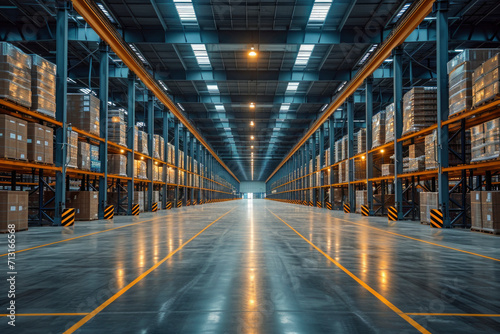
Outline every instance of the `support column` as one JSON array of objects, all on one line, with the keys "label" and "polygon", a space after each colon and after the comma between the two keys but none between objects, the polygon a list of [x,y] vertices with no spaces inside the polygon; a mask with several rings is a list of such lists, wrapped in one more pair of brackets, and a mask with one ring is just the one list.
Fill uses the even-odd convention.
[{"label": "support column", "polygon": [[443,222],[445,227],[451,227],[449,212],[449,182],[448,173],[441,170],[449,166],[448,155],[448,125],[442,126],[442,123],[448,119],[449,109],[449,97],[447,69],[448,55],[448,1],[438,0],[435,4],[436,13],[437,35],[436,47],[437,63],[437,134],[438,138],[437,147],[439,169],[438,172],[438,197],[439,207],[443,214]]},{"label": "support column", "polygon": [[[189,167],[190,171],[194,173],[194,161],[196,156],[195,151],[195,143],[196,139],[192,135],[191,137],[190,146],[191,162]],[[195,199],[194,176],[195,178],[194,174],[189,174],[189,178],[191,182],[190,186],[193,188],[190,188],[191,195],[190,200],[193,202]]]},{"label": "support column", "polygon": [[183,182],[184,188],[183,195],[183,206],[187,206],[188,189],[190,189],[186,187],[188,183],[187,184],[188,173],[186,172],[188,169],[188,165],[189,143],[189,134],[187,128],[183,127],[183,147],[184,153],[183,166],[185,171],[183,175]]},{"label": "support column", "polygon": [[173,208],[177,208],[177,203],[179,200],[179,180],[180,182],[179,173],[179,162],[180,164],[179,155],[179,140],[180,132],[179,134],[180,129],[180,125],[178,120],[176,118],[174,121],[174,143],[175,149],[174,147],[175,157],[175,184],[174,199]]},{"label": "support column", "polygon": [[373,153],[368,153],[372,148],[372,127],[373,105],[373,77],[371,76],[366,79],[365,84],[365,92],[366,134],[366,167],[367,189],[367,203],[369,210],[371,216],[373,213],[373,190],[372,181],[368,181],[373,178]]},{"label": "support column", "polygon": [[147,161],[147,177],[149,180],[147,194],[147,205],[144,211],[151,211],[153,200],[153,189],[154,185],[153,180],[153,158],[154,146],[153,142],[154,134],[154,95],[150,92],[148,92],[147,117],[147,129],[149,153],[149,157],[150,157]]},{"label": "support column", "polygon": [[65,208],[66,194],[66,170],[68,134],[67,121],[67,83],[68,61],[68,14],[71,3],[70,1],[58,1],[56,29],[56,63],[57,67],[56,74],[56,120],[62,123],[62,127],[56,128],[56,139],[55,162],[56,167],[62,167],[62,172],[56,172],[55,205],[54,225],[61,225],[61,214]]},{"label": "support column", "polygon": [[196,145],[197,167],[198,174],[194,177],[197,178],[198,182],[198,192],[196,200],[199,205],[202,198],[201,195],[202,189],[201,191],[202,185],[202,178],[199,176],[203,173],[201,173],[202,153],[202,145],[197,141]]},{"label": "support column", "polygon": [[99,157],[101,164],[101,172],[105,175],[99,177],[99,200],[98,215],[99,219],[104,219],[104,210],[107,204],[107,192],[108,184],[107,180],[108,160],[107,154],[108,150],[108,110],[109,88],[109,46],[105,42],[101,42],[99,47],[100,49],[99,84],[100,113],[99,117],[100,127],[100,137],[104,139],[104,142],[100,142],[99,147]]},{"label": "support column", "polygon": [[[335,162],[335,119],[333,114],[329,119],[329,144],[330,150],[329,165],[332,166]],[[338,180],[335,180],[334,175],[334,171],[333,167],[330,167],[329,170],[330,185],[329,190],[330,191],[329,198],[331,204],[333,209],[334,203],[334,189],[333,184]]]},{"label": "support column", "polygon": [[127,147],[132,150],[127,153],[127,175],[132,178],[128,182],[127,190],[128,192],[128,202],[127,215],[132,215],[132,207],[134,204],[134,152],[135,154],[134,139],[136,134],[135,131],[135,111],[136,91],[135,86],[136,80],[134,74],[130,74],[128,78],[128,106],[127,137]]},{"label": "support column", "polygon": [[[315,132],[311,137],[311,153],[312,165],[312,169],[311,173],[314,173],[316,170],[316,140],[317,132]],[[313,206],[316,206],[317,197],[316,194],[316,190],[317,189],[313,188],[311,190],[312,197],[311,195]],[[316,174],[312,174],[311,177],[311,187],[316,187]]]},{"label": "support column", "polygon": [[394,180],[395,190],[395,204],[397,211],[399,220],[403,218],[403,193],[402,180],[398,176],[403,173],[403,160],[402,143],[397,141],[402,137],[403,117],[403,110],[402,102],[403,94],[402,71],[402,63],[403,59],[402,54],[402,47],[400,46],[393,50],[393,69],[394,81],[393,85],[394,89],[394,133],[395,137],[394,144],[394,149],[395,155],[394,166],[395,176]]},{"label": "support column", "polygon": [[[169,118],[169,114],[168,110],[164,110],[162,120],[163,124],[162,135],[164,139],[164,151],[165,163],[168,159],[168,134]],[[167,164],[164,163],[162,173],[161,180],[165,183],[162,188],[162,208],[166,210],[167,198],[168,194],[167,193],[168,186],[167,185],[167,177],[168,169]]]},{"label": "support column", "polygon": [[355,205],[356,207],[355,198],[355,193],[354,184],[351,182],[354,181],[354,160],[350,158],[354,157],[354,144],[353,146],[354,138],[354,101],[352,96],[347,99],[347,119],[348,141],[348,192],[349,204],[351,208],[351,212],[355,212]]},{"label": "support column", "polygon": [[[324,147],[324,130],[325,124],[324,124],[320,127],[319,132],[319,167],[318,169],[320,170],[319,174],[319,178],[320,184],[317,185],[321,187],[323,184],[323,174],[321,171],[324,165],[324,160],[325,160],[324,156],[325,152]],[[325,207],[324,189],[322,188],[318,188],[319,194],[319,200],[321,204],[321,207]]]}]

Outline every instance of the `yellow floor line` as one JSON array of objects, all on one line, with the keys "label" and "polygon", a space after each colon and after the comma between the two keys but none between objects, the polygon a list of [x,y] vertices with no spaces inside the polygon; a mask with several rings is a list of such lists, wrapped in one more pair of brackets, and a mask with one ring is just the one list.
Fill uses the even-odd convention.
[{"label": "yellow floor line", "polygon": [[139,276],[99,306],[70,328],[63,333],[65,334],[69,334],[73,333],[82,326],[94,317],[113,302],[134,286],[171,257],[179,251],[185,246],[214,224],[232,211],[237,208],[233,208],[225,213],[221,216],[209,224],[204,228],[180,246]]},{"label": "yellow floor line", "polygon": [[[16,312],[15,316],[30,317],[34,317],[53,316],[84,316],[88,314],[89,313],[35,313],[17,314]],[[9,314],[0,314],[0,317],[5,317],[11,315]]]},{"label": "yellow floor line", "polygon": [[[156,217],[154,218],[125,225],[112,228],[83,235],[71,238],[58,241],[49,243],[20,250],[19,250],[14,253],[18,253],[27,251],[44,247],[61,243],[74,240],[81,238],[90,236],[98,234],[115,230],[123,228],[140,224],[153,221],[159,219],[163,219],[167,216],[159,216],[161,217]],[[8,252],[4,254],[0,254],[0,258],[8,255]]]},{"label": "yellow floor line", "polygon": [[417,322],[411,318],[384,297],[355,275],[339,263],[332,258],[309,240],[278,216],[268,209],[269,212],[286,225],[307,242],[330,261],[338,267],[353,279],[387,306],[398,315],[410,324],[415,328],[422,333],[426,333],[430,334],[430,332]]},{"label": "yellow floor line", "polygon": [[442,316],[461,317],[500,317],[500,314],[476,314],[456,313],[406,313],[407,315],[412,316]]}]

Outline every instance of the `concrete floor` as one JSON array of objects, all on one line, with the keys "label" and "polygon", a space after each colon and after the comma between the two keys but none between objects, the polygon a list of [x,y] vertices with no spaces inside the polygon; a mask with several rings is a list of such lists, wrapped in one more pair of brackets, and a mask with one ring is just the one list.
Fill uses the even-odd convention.
[{"label": "concrete floor", "polygon": [[[114,222],[78,222],[74,228],[47,227],[35,228],[16,234],[17,250],[28,249],[17,254],[16,302],[18,315],[15,329],[7,325],[8,318],[0,319],[0,333],[107,333],[427,333],[500,333],[500,241],[498,237],[460,230],[438,230],[412,222],[389,223],[385,219],[263,200],[242,200],[143,214],[139,217],[115,217]],[[5,313],[7,282],[1,277],[0,304]],[[0,248],[7,251],[7,236],[0,236]],[[7,257],[3,255],[2,276],[7,276]],[[196,235],[214,221],[206,230]],[[31,249],[49,243],[53,244]]]}]

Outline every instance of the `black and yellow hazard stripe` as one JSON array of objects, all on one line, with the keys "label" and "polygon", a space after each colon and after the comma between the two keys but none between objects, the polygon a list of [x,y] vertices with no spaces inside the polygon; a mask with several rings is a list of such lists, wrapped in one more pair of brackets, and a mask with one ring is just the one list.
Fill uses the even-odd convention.
[{"label": "black and yellow hazard stripe", "polygon": [[152,212],[157,212],[158,210],[158,203],[156,202],[152,204],[152,209],[151,207]]},{"label": "black and yellow hazard stripe", "polygon": [[393,206],[389,206],[391,207],[388,207],[388,220],[391,221],[397,221],[398,219],[398,215],[397,208]]},{"label": "black and yellow hazard stripe", "polygon": [[186,201],[186,206],[190,206],[191,205],[191,201],[189,200]]},{"label": "black and yellow hazard stripe", "polygon": [[350,205],[351,204],[345,203],[343,206],[344,213],[349,213],[351,212]]},{"label": "black and yellow hazard stripe", "polygon": [[331,203],[327,201],[324,203],[326,204],[326,208],[330,210],[333,210],[333,207]]},{"label": "black and yellow hazard stripe", "polygon": [[107,205],[104,211],[104,219],[109,220],[113,219],[114,217],[114,205]]},{"label": "black and yellow hazard stripe", "polygon": [[172,209],[172,202],[167,202],[166,205],[166,209],[168,210]]},{"label": "black and yellow hazard stripe", "polygon": [[132,215],[137,216],[139,215],[140,211],[140,205],[138,204],[134,204],[132,207]]},{"label": "black and yellow hazard stripe", "polygon": [[66,227],[74,225],[75,220],[75,216],[76,210],[73,208],[67,208],[65,209],[64,209],[62,214],[61,215],[61,225]]},{"label": "black and yellow hazard stripe", "polygon": [[361,208],[361,214],[364,216],[369,216],[369,211],[370,211],[368,206],[366,205],[362,205]]},{"label": "black and yellow hazard stripe", "polygon": [[443,213],[438,209],[431,209],[430,212],[431,227],[436,228],[443,228]]},{"label": "black and yellow hazard stripe", "polygon": [[322,208],[322,204],[319,200],[318,202],[317,200],[316,205],[318,208]]},{"label": "black and yellow hazard stripe", "polygon": [[304,200],[302,203],[302,204],[307,206],[308,204],[308,202]]},{"label": "black and yellow hazard stripe", "polygon": [[309,206],[313,207],[314,205],[313,201],[309,201],[308,205],[309,203]]},{"label": "black and yellow hazard stripe", "polygon": [[177,208],[178,208],[182,207],[182,200],[178,200],[180,201],[177,201]]}]

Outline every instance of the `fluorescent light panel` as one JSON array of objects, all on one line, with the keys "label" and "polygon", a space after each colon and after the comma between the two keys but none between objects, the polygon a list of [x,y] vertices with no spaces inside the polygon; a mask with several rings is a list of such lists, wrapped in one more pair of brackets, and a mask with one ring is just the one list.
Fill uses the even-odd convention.
[{"label": "fluorescent light panel", "polygon": [[209,66],[211,65],[206,48],[204,44],[191,44],[192,49],[195,55],[197,61],[200,66]]},{"label": "fluorescent light panel", "polygon": [[219,105],[215,105],[215,109],[218,111],[225,111],[225,109],[223,105],[221,104]]},{"label": "fluorescent light panel", "polygon": [[197,23],[197,20],[193,5],[191,1],[189,0],[174,0],[174,3],[182,23],[190,24]]},{"label": "fluorescent light panel", "polygon": [[214,84],[207,84],[207,88],[210,94],[211,93],[219,93],[219,90],[217,84],[213,83]]},{"label": "fluorescent light panel", "polygon": [[290,107],[290,103],[283,103],[282,105],[281,103],[280,112],[283,111],[288,111]]},{"label": "fluorescent light panel", "polygon": [[363,65],[368,59],[371,55],[376,49],[378,45],[379,44],[373,44],[367,51],[358,63],[358,65]]},{"label": "fluorescent light panel", "polygon": [[293,92],[297,91],[299,84],[299,82],[289,82],[286,90],[288,92]]},{"label": "fluorescent light panel", "polygon": [[307,23],[312,23],[317,24],[324,23],[330,9],[332,2],[332,0],[318,0],[316,1],[315,1],[309,18],[309,22]]},{"label": "fluorescent light panel", "polygon": [[347,83],[347,81],[346,81],[342,82],[342,83],[337,90],[337,92],[339,92],[344,88]]},{"label": "fluorescent light panel", "polygon": [[129,44],[129,46],[136,55],[143,63],[148,64],[147,60],[145,58],[142,54],[133,44]]},{"label": "fluorescent light panel", "polygon": [[161,87],[166,91],[168,91],[168,88],[164,82],[160,81],[158,81]]},{"label": "fluorescent light panel", "polygon": [[396,15],[393,20],[393,23],[396,23],[403,15],[408,9],[410,7],[411,3],[408,3],[403,6],[403,7]]},{"label": "fluorescent light panel", "polygon": [[104,6],[103,4],[99,3],[96,4],[103,13],[110,21],[112,23],[116,23],[116,22],[109,12]]},{"label": "fluorescent light panel", "polygon": [[299,49],[296,60],[295,65],[296,66],[306,66],[309,60],[315,45],[311,44],[302,44]]}]

